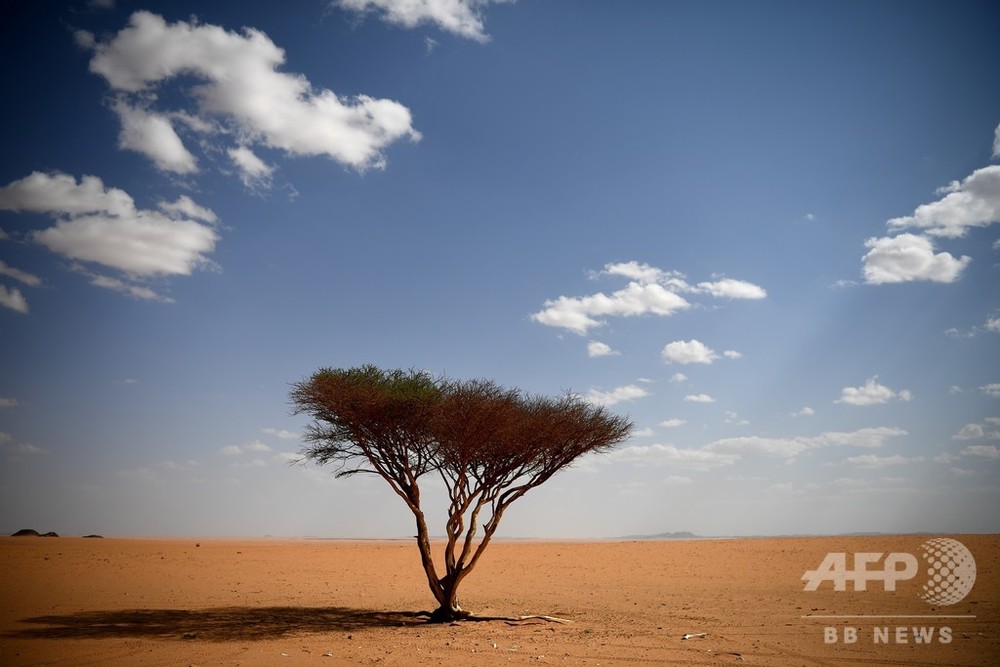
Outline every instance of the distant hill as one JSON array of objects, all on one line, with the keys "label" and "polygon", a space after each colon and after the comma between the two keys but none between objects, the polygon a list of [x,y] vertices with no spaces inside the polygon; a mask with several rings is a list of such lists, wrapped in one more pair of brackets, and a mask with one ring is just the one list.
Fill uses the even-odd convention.
[{"label": "distant hill", "polygon": [[650,535],[631,535],[625,536],[620,539],[647,540],[674,539],[699,539],[702,537],[687,531],[678,531],[676,532],[668,532]]}]

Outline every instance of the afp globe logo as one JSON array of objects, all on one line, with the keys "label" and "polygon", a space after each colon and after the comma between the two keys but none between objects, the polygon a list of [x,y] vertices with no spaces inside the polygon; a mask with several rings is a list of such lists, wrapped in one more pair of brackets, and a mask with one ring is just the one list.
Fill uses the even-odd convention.
[{"label": "afp globe logo", "polygon": [[919,597],[930,604],[946,606],[958,603],[967,596],[972,589],[976,578],[976,566],[972,553],[960,542],[947,538],[934,538],[920,545],[926,566],[927,580]]}]

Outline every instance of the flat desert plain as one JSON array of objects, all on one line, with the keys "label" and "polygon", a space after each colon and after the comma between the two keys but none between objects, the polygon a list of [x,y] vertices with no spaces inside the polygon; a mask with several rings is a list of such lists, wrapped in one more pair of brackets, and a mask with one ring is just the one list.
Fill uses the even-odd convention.
[{"label": "flat desert plain", "polygon": [[483,615],[548,614],[573,621],[475,622],[430,626],[410,613],[432,607],[415,546],[411,541],[20,538],[0,538],[0,662],[4,665],[366,665],[620,665],[1000,665],[1000,535],[957,535],[976,559],[976,583],[966,598],[950,606],[932,606],[918,597],[926,578],[923,560],[918,575],[886,592],[881,581],[869,581],[866,591],[835,591],[829,581],[813,592],[804,591],[803,572],[816,569],[829,552],[853,552],[922,554],[920,547],[931,536],[896,536],[660,541],[496,541],[463,585],[462,606]]}]

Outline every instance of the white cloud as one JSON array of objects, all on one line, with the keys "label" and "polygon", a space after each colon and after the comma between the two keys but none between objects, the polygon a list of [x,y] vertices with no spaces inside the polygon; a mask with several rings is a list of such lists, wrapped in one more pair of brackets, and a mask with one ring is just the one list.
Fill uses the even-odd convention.
[{"label": "white cloud", "polygon": [[882,457],[875,455],[867,454],[847,458],[843,462],[844,464],[853,465],[864,468],[879,468],[888,466],[901,465],[923,462],[925,458],[921,456],[913,457],[908,457],[900,455],[895,455],[886,457]]},{"label": "white cloud", "polygon": [[667,272],[652,266],[632,260],[627,262],[607,264],[601,274],[605,275],[625,277],[641,284],[653,284],[660,283],[667,279],[676,279],[681,281],[683,285],[683,292],[691,288],[684,281],[680,274]]},{"label": "white cloud", "polygon": [[745,436],[718,440],[708,444],[705,449],[709,451],[718,451],[736,454],[755,454],[761,456],[791,458],[809,450],[833,446],[848,446],[870,448],[879,448],[889,438],[908,434],[905,430],[893,427],[873,427],[860,429],[850,432],[824,432],[817,436],[805,436],[786,438],[772,438],[757,436]]},{"label": "white cloud", "polygon": [[16,407],[19,405],[19,401],[15,398],[9,397],[0,397],[0,409],[7,409]]},{"label": "white cloud", "polygon": [[952,467],[950,470],[951,474],[956,477],[973,477],[977,475],[978,471],[971,469],[966,469],[962,468]]},{"label": "white cloud", "polygon": [[143,154],[150,158],[160,170],[181,174],[194,173],[198,171],[196,158],[186,149],[168,117],[164,115],[150,112],[145,109],[131,105],[121,99],[116,102],[114,109],[120,120],[119,148],[130,150]]},{"label": "white cloud", "polygon": [[971,227],[984,227],[1000,221],[1000,165],[992,165],[976,170],[961,182],[955,181],[940,190],[944,197],[937,201],[919,206],[912,215],[891,219],[887,224],[890,230],[900,230],[910,228],[922,229],[932,236],[951,238],[963,237]]},{"label": "white cloud", "polygon": [[631,437],[649,437],[655,434],[652,428],[647,427],[645,428],[636,430],[632,432]]},{"label": "white cloud", "polygon": [[894,237],[870,238],[864,244],[870,250],[863,258],[863,274],[866,284],[884,284],[923,280],[946,283],[954,282],[960,278],[962,272],[972,259],[968,255],[957,259],[948,252],[934,253],[934,245],[928,237],[905,233]]},{"label": "white cloud", "polygon": [[961,450],[960,455],[967,457],[975,457],[995,460],[1000,459],[1000,449],[995,445],[973,445],[965,447]]},{"label": "white cloud", "polygon": [[214,223],[218,221],[216,214],[209,209],[201,206],[196,203],[187,195],[182,195],[174,202],[168,202],[162,201],[158,204],[158,208],[173,218],[182,217],[187,217],[210,223]]},{"label": "white cloud", "polygon": [[686,467],[698,470],[706,470],[725,466],[733,464],[739,457],[735,455],[695,449],[682,449],[670,444],[654,444],[646,446],[632,446],[614,450],[601,459],[660,465],[665,465],[673,467]]},{"label": "white cloud", "polygon": [[265,189],[270,188],[274,167],[266,163],[251,150],[243,145],[228,151],[229,156],[240,171],[240,176],[244,186],[250,189]]},{"label": "white cloud", "polygon": [[4,285],[0,285],[0,306],[4,307],[19,313],[26,314],[30,311],[27,301],[18,288],[8,288]]},{"label": "white cloud", "polygon": [[633,384],[616,388],[609,392],[602,392],[592,388],[584,398],[588,402],[592,404],[608,406],[616,404],[621,402],[635,400],[647,396],[648,392],[643,388]]},{"label": "white cloud", "polygon": [[648,314],[666,316],[692,306],[680,293],[709,293],[717,297],[740,298],[761,298],[766,294],[762,288],[747,282],[729,279],[692,286],[685,281],[683,274],[662,270],[647,264],[631,261],[607,264],[603,271],[591,274],[595,277],[611,276],[628,278],[630,282],[626,287],[609,295],[602,292],[582,297],[561,296],[545,302],[543,310],[531,315],[531,319],[544,325],[565,328],[582,335],[592,328],[604,324],[603,317],[613,316],[628,317]]},{"label": "white cloud", "polygon": [[766,298],[766,291],[761,287],[745,281],[730,279],[723,279],[715,282],[702,282],[697,285],[699,289],[708,293],[715,297],[735,299],[761,299]]},{"label": "white cloud", "polygon": [[263,452],[267,452],[271,451],[271,447],[266,444],[259,441],[254,441],[242,447],[243,451]]},{"label": "white cloud", "polygon": [[995,317],[989,317],[983,326],[983,328],[987,331],[995,333],[1000,333],[1000,315]]},{"label": "white cloud", "polygon": [[981,425],[974,423],[969,423],[962,427],[952,438],[956,440],[970,440],[979,439],[984,437],[984,430]]},{"label": "white cloud", "polygon": [[802,407],[802,409],[795,413],[793,413],[793,416],[812,416],[815,414],[815,410],[808,406]]},{"label": "white cloud", "polygon": [[241,445],[229,445],[221,449],[220,453],[226,456],[239,456],[248,452],[271,452],[271,447],[259,441],[255,440],[247,444]]},{"label": "white cloud", "polygon": [[701,393],[703,394],[693,394],[684,396],[683,400],[687,402],[704,403],[714,403],[715,399],[709,395]]},{"label": "white cloud", "polygon": [[285,440],[291,440],[298,439],[302,436],[296,432],[284,429],[277,429],[269,427],[261,429],[263,433]]},{"label": "white cloud", "polygon": [[488,41],[483,22],[482,7],[492,2],[502,2],[510,0],[332,0],[331,5],[361,14],[372,12],[380,14],[383,20],[389,23],[411,29],[423,24],[434,24],[445,31],[480,42]]},{"label": "white cloud", "polygon": [[620,353],[614,350],[608,345],[602,342],[596,341],[590,341],[587,346],[588,356],[591,357],[597,357],[619,355]]},{"label": "white cloud", "polygon": [[679,427],[687,423],[686,420],[678,418],[671,418],[660,422],[659,425],[667,428],[674,428]]},{"label": "white cloud", "polygon": [[912,400],[912,393],[908,390],[902,390],[898,392],[878,383],[878,376],[872,376],[862,387],[846,387],[841,390],[841,397],[833,402],[859,406],[866,406],[886,403],[891,400],[896,399],[904,402]]},{"label": "white cloud", "polygon": [[[161,275],[189,275],[196,268],[211,264],[206,255],[213,251],[218,235],[213,229],[191,218],[215,218],[214,214],[183,197],[174,204],[161,204],[162,211],[136,209],[132,197],[118,188],[106,188],[100,178],[85,175],[78,184],[71,175],[35,172],[0,189],[0,209],[48,214],[58,220],[55,226],[33,233],[32,239],[54,252],[76,260],[97,263],[120,271],[132,277],[147,277]],[[198,211],[197,215],[191,216],[189,211]]]},{"label": "white cloud", "polygon": [[681,372],[677,372],[672,375],[669,381],[672,383],[679,383],[684,382],[689,378],[685,374]]},{"label": "white cloud", "polygon": [[134,201],[125,191],[115,188],[105,188],[101,179],[95,176],[83,176],[78,184],[72,176],[61,174],[48,174],[40,172],[33,173],[0,189],[0,209],[70,216],[76,216],[100,212],[115,216],[125,216],[135,212]]},{"label": "white cloud", "polygon": [[0,275],[5,275],[32,287],[39,287],[42,283],[41,278],[22,270],[12,267],[2,260],[0,260]]},{"label": "white cloud", "polygon": [[[295,156],[325,156],[357,169],[382,168],[386,162],[382,150],[402,137],[417,141],[421,135],[412,127],[410,110],[398,102],[361,95],[345,99],[326,89],[316,90],[305,76],[277,71],[285,61],[285,53],[261,31],[246,27],[241,34],[215,26],[182,21],[170,24],[158,15],[142,11],[133,14],[128,25],[108,41],[96,44],[89,70],[101,76],[119,96],[118,106],[134,110],[123,122],[135,116],[135,100],[156,100],[155,87],[183,75],[199,79],[202,83],[187,90],[198,104],[197,124],[204,128],[213,127],[208,118],[220,118],[245,143],[250,140]],[[188,169],[194,166],[185,159],[178,139],[167,118],[173,114],[148,110],[136,121],[145,138],[130,140],[131,146],[158,157],[158,164]],[[123,124],[123,136],[132,136]]]},{"label": "white cloud", "polygon": [[532,315],[532,319],[544,325],[565,328],[582,335],[591,328],[600,326],[604,323],[595,317],[616,316],[628,317],[649,314],[665,316],[690,307],[690,303],[680,296],[657,284],[642,284],[632,281],[628,286],[609,295],[598,293],[583,297],[571,297],[561,296],[554,300],[545,301],[543,310]]},{"label": "white cloud", "polygon": [[980,387],[980,390],[985,394],[991,397],[1000,398],[1000,383],[992,383]]},{"label": "white cloud", "polygon": [[295,463],[301,460],[303,458],[300,454],[293,452],[279,452],[272,457],[277,462],[285,464]]},{"label": "white cloud", "polygon": [[734,350],[727,350],[723,352],[723,356],[729,359],[738,359],[742,358],[742,353]]},{"label": "white cloud", "polygon": [[992,155],[995,158],[1000,158],[1000,123],[995,130]]},{"label": "white cloud", "polygon": [[675,341],[666,345],[661,352],[661,356],[666,363],[693,364],[710,364],[719,357],[713,350],[696,339],[688,341]]}]

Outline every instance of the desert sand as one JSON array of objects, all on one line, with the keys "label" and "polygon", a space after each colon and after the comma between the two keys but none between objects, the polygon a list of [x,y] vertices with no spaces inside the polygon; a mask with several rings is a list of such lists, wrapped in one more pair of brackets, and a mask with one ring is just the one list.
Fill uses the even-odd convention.
[{"label": "desert sand", "polygon": [[[462,587],[462,606],[477,613],[497,615],[549,614],[573,621],[565,624],[534,620],[516,624],[495,621],[431,626],[407,613],[433,608],[414,545],[411,541],[16,538],[0,538],[0,662],[4,665],[294,665],[298,664],[459,665],[541,664],[570,665],[1000,665],[1000,535],[954,535],[976,556],[976,584],[964,601],[937,608],[918,598],[924,573],[886,593],[881,582],[869,582],[867,591],[835,591],[829,581],[813,592],[804,592],[803,572],[816,569],[828,552],[907,552],[917,555],[929,536],[843,537],[668,541],[496,541]],[[854,628],[855,642],[844,642],[845,628]]]}]

